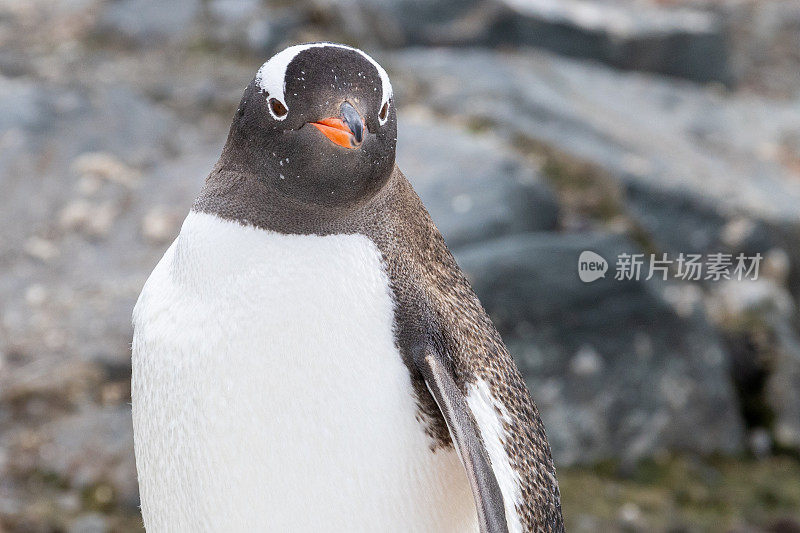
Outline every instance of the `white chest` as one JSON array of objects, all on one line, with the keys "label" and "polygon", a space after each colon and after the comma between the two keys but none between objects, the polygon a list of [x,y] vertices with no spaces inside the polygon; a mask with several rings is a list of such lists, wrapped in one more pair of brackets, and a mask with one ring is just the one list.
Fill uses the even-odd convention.
[{"label": "white chest", "polygon": [[430,442],[416,418],[416,405],[408,372],[395,345],[393,333],[393,302],[378,250],[365,236],[287,236],[246,227],[205,214],[191,213],[181,233],[149,278],[134,312],[133,409],[137,464],[145,525],[152,531],[476,531],[475,511],[466,477],[454,451],[430,451]]}]

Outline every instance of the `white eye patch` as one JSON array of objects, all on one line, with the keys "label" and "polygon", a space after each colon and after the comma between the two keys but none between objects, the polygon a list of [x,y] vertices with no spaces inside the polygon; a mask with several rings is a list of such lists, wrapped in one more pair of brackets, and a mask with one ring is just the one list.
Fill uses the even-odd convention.
[{"label": "white eye patch", "polygon": [[[256,83],[262,91],[267,93],[270,99],[277,99],[288,111],[289,109],[285,99],[286,73],[288,66],[295,57],[302,52],[311,48],[332,47],[356,51],[374,65],[381,79],[381,103],[376,113],[388,103],[393,94],[391,84],[387,73],[374,59],[359,49],[335,43],[313,43],[291,46],[276,54],[261,66],[256,75]],[[267,106],[272,117],[276,120],[285,120],[288,115],[288,112],[281,116],[276,115],[271,106]],[[379,119],[381,126],[386,122],[386,118]]]}]

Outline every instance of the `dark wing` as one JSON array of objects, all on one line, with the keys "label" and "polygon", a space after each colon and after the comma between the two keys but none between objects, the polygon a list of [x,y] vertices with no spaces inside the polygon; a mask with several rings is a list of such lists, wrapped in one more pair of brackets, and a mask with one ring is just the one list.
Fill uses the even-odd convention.
[{"label": "dark wing", "polygon": [[[509,522],[518,518],[523,531],[564,532],[557,480],[544,428],[524,381],[491,320],[484,310],[418,197],[396,166],[395,173],[380,194],[345,221],[338,221],[330,233],[360,233],[368,236],[384,254],[395,302],[396,338],[410,372],[422,419],[434,447],[454,445],[459,454],[471,484],[484,532],[506,531]],[[464,395],[469,386],[480,381],[486,385],[491,397],[504,411],[501,441],[519,496],[517,501],[504,502],[496,479],[505,465],[491,465],[485,444],[486,440]],[[510,510],[507,521],[504,509]]]},{"label": "dark wing", "polygon": [[450,435],[465,469],[471,486],[477,509],[481,533],[504,533],[508,531],[506,521],[503,497],[496,478],[489,461],[488,454],[478,434],[475,422],[469,410],[463,395],[457,387],[451,371],[447,368],[438,352],[429,344],[416,351],[414,363],[420,372],[446,423]]}]

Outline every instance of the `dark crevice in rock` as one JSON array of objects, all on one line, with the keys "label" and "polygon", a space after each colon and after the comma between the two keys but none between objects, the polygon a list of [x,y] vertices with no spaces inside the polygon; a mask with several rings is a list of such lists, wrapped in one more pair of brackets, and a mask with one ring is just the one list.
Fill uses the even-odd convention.
[{"label": "dark crevice in rock", "polygon": [[730,367],[732,380],[738,397],[741,416],[748,430],[760,428],[770,430],[774,423],[775,415],[766,398],[766,387],[770,372],[768,349],[766,344],[770,335],[767,331],[755,329],[751,330],[727,333],[724,337],[730,356],[731,363]]}]

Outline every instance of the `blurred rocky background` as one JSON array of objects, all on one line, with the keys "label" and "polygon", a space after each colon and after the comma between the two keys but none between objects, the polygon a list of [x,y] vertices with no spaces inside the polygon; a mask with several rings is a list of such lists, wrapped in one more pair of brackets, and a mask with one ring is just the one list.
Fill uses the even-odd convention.
[{"label": "blurred rocky background", "polygon": [[[800,531],[800,215],[800,1],[790,0],[284,0],[0,0],[0,531],[85,533],[141,530],[130,427],[130,313],[142,284],[172,238],[220,150],[243,89],[266,58],[285,45],[312,40],[336,40],[365,48],[387,67],[394,82],[400,118],[398,162],[413,182],[512,350],[544,417],[559,469],[565,517],[571,531]],[[583,284],[577,277],[577,257],[590,249],[612,262],[621,253],[760,253],[764,256],[758,281],[614,281],[613,276]]]}]

